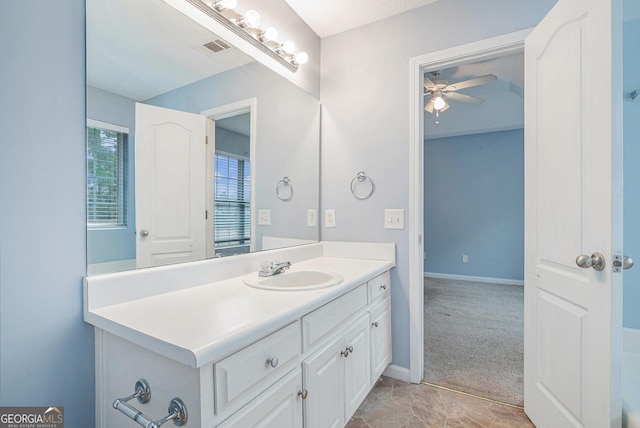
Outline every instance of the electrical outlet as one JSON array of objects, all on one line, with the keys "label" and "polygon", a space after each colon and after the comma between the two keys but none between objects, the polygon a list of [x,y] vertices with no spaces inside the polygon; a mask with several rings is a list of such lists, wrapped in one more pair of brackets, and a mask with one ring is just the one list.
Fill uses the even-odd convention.
[{"label": "electrical outlet", "polygon": [[261,225],[270,225],[270,210],[258,210],[258,224]]},{"label": "electrical outlet", "polygon": [[468,263],[468,255],[464,254],[462,256],[462,262],[464,263]]},{"label": "electrical outlet", "polygon": [[384,224],[385,229],[404,229],[404,209],[385,209]]},{"label": "electrical outlet", "polygon": [[309,209],[307,212],[307,226],[310,227],[316,227],[317,225],[317,210],[313,209]]},{"label": "electrical outlet", "polygon": [[326,210],[325,211],[325,227],[328,228],[334,228],[336,227],[336,223],[335,210],[333,209],[328,209]]}]

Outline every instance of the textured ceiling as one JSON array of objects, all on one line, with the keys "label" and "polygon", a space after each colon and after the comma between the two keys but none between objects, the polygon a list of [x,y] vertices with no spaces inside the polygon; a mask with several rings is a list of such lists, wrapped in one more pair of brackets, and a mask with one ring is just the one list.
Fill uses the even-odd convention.
[{"label": "textured ceiling", "polygon": [[368,24],[422,6],[433,3],[438,0],[315,0],[285,0],[296,13],[322,38]]}]

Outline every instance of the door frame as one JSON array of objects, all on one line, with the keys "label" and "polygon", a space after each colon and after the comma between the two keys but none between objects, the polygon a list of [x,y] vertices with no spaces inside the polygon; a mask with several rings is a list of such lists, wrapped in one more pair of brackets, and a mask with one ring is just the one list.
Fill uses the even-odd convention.
[{"label": "door frame", "polygon": [[524,51],[524,42],[532,28],[411,58],[410,63],[410,194],[409,221],[410,245],[410,279],[409,316],[410,320],[409,337],[409,382],[419,383],[423,380],[424,362],[424,244],[423,240],[424,232],[424,189],[424,156],[423,77],[425,72],[452,67],[466,63],[481,61]]},{"label": "door frame", "polygon": [[[214,121],[246,113],[250,113],[250,133],[249,137],[250,151],[249,157],[251,164],[250,199],[251,210],[250,221],[250,252],[254,252],[256,247],[255,239],[256,235],[257,215],[254,215],[256,188],[256,160],[257,122],[257,97],[250,98],[216,107],[201,111],[200,114]],[[208,162],[212,163],[207,165],[207,175],[211,174],[207,182],[211,187],[211,191],[207,188],[208,195],[213,195],[213,157],[215,149],[215,139],[212,144],[208,144],[207,149]],[[213,225],[207,235],[213,245],[215,230],[215,211],[213,198],[207,198],[207,206],[213,214],[210,218]],[[207,241],[207,249],[212,248]]]}]

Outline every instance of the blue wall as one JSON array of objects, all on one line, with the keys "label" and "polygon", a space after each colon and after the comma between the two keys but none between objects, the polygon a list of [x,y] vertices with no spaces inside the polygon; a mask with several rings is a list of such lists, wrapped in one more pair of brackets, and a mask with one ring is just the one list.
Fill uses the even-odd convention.
[{"label": "blue wall", "polygon": [[[640,328],[640,221],[640,170],[638,166],[640,159],[640,97],[636,102],[624,102],[624,253],[634,258],[637,266],[624,272],[624,296],[623,323],[625,327]],[[625,93],[640,88],[640,18],[624,23],[624,86]]]},{"label": "blue wall", "polygon": [[135,101],[94,87],[87,87],[87,117],[93,119],[129,128],[128,145],[128,197],[127,226],[114,228],[95,228],[88,231],[87,236],[87,260],[91,264],[136,258],[135,213]]},{"label": "blue wall", "polygon": [[94,427],[94,337],[92,327],[83,322],[82,276],[86,273],[85,242],[86,237],[85,216],[85,91],[84,0],[62,0],[53,2],[41,1],[1,1],[0,6],[0,173],[0,233],[0,406],[65,406],[66,428]]},{"label": "blue wall", "polygon": [[[523,280],[524,255],[524,133],[521,129],[430,140],[426,140],[424,151],[425,159],[424,208],[425,226],[425,272],[507,279]],[[468,263],[462,263],[462,254],[468,255]]]}]

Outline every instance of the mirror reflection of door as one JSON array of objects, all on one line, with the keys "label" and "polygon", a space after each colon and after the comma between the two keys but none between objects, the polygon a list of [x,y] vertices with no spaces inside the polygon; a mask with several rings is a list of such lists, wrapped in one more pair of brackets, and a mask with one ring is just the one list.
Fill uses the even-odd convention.
[{"label": "mirror reflection of door", "polygon": [[205,196],[207,170],[206,153],[206,138],[207,120],[205,116],[136,103],[136,252],[137,268],[204,259],[206,254],[206,230],[207,214]]},{"label": "mirror reflection of door", "polygon": [[250,147],[250,113],[246,112],[216,120],[215,124],[214,183],[215,226],[214,239],[214,252],[216,257],[247,253],[251,251],[251,170]]}]

